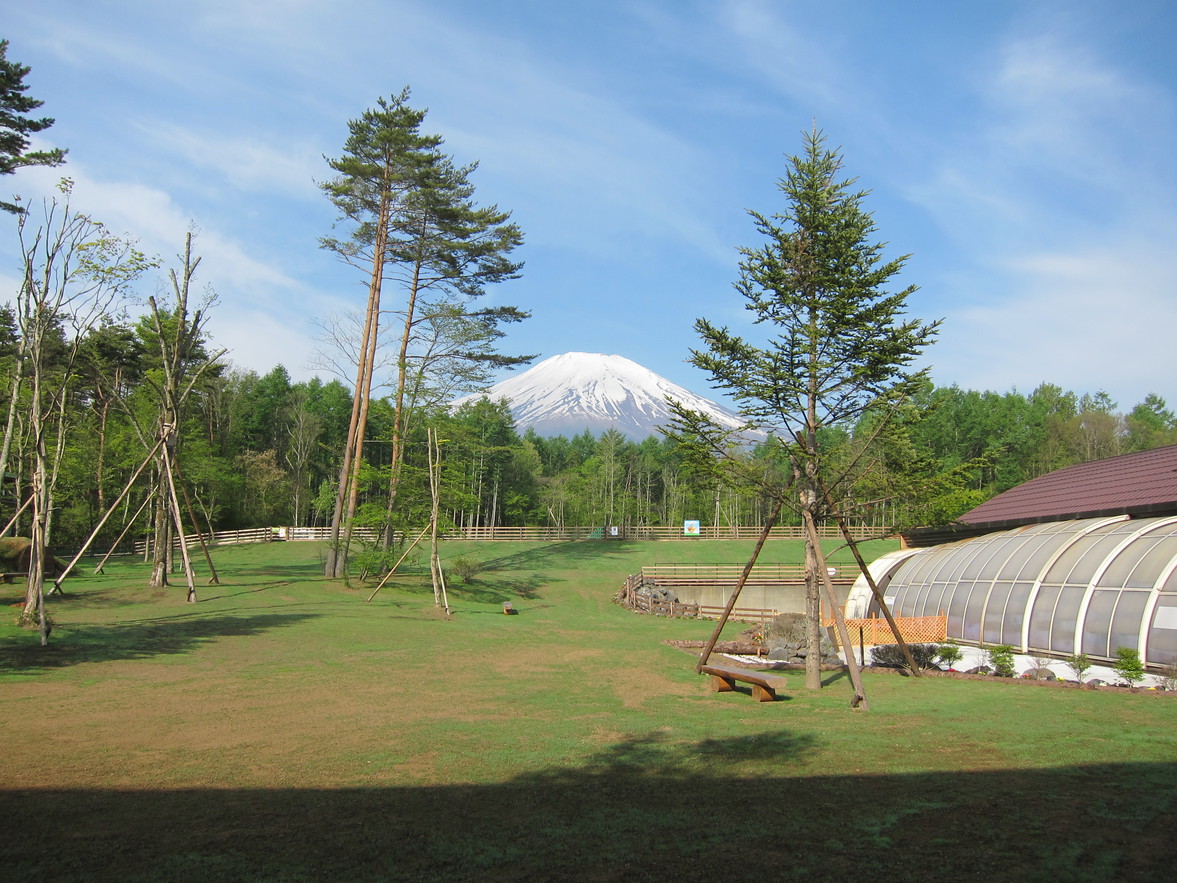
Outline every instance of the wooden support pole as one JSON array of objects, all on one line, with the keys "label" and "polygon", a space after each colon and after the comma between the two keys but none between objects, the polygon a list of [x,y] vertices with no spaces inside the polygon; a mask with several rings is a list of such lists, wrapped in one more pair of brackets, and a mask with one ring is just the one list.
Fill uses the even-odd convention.
[{"label": "wooden support pole", "polygon": [[26,501],[20,506],[11,519],[0,532],[0,536],[4,536],[13,526],[19,517],[24,511],[33,502],[33,497],[30,495]]},{"label": "wooden support pole", "polygon": [[853,553],[859,568],[872,592],[874,598],[885,618],[899,646],[911,673],[916,677],[921,677],[922,673],[918,666],[891,613],[884,597],[878,587],[849,530],[844,518],[836,511],[830,494],[823,481],[822,489],[825,501],[831,512],[835,512],[835,517],[845,541]]},{"label": "wooden support pole", "polygon": [[99,532],[111,515],[129,492],[144,469],[150,464],[164,442],[162,437],[133,474],[118,497],[108,509],[80,549],[61,574],[56,577],[54,583],[57,588],[85,553]]},{"label": "wooden support pole", "polygon": [[206,562],[210,570],[211,576],[209,580],[209,584],[219,585],[219,577],[212,560],[210,552],[198,525],[187,490],[180,473],[179,461],[177,459],[173,465],[176,473],[179,477],[179,483],[189,517],[201,546]]},{"label": "wooden support pole", "polygon": [[831,606],[840,644],[845,653],[851,680],[855,693],[851,701],[851,707],[861,707],[865,710],[869,707],[867,701],[859,667],[857,661],[854,657],[852,644],[843,612],[833,588],[812,515],[808,510],[803,510],[802,514],[804,523],[813,547],[823,586]]},{"label": "wooden support pole", "polygon": [[171,511],[177,532],[188,589],[187,601],[194,604],[197,599],[193,569],[187,547],[187,543],[182,524],[182,519],[178,496],[176,490],[168,446],[166,444],[163,449],[163,456],[167,480],[170,493]]},{"label": "wooden support pole", "polygon": [[137,519],[152,499],[152,495],[148,494],[132,518],[128,520],[119,536],[114,542],[106,554],[95,568],[94,572],[96,575],[102,573],[104,565],[134,524]]},{"label": "wooden support pole", "polygon": [[421,540],[429,530],[429,525],[427,525],[379,583],[371,594],[366,600],[370,602],[396,570],[412,550]]},{"label": "wooden support pole", "polygon": [[778,499],[764,526],[751,556],[744,568],[734,588],[726,606],[710,638],[701,655],[696,667],[696,673],[702,673],[703,666],[707,664],[710,655],[729,617],[737,599],[778,517],[783,505],[783,499]]}]

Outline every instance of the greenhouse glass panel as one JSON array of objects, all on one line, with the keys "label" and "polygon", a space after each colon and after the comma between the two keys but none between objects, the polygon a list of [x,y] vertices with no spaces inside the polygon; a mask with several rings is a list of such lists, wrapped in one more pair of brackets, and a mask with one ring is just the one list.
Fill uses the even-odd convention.
[{"label": "greenhouse glass panel", "polygon": [[986,538],[986,542],[971,555],[966,566],[962,571],[960,579],[965,580],[974,580],[982,577],[982,574],[990,560],[998,553],[1000,544]]},{"label": "greenhouse glass panel", "polygon": [[1002,622],[1002,638],[1000,642],[1020,646],[1023,623],[1027,614],[1026,607],[1033,583],[1024,581],[1013,584],[1006,606]]},{"label": "greenhouse glass panel", "polygon": [[1105,657],[1109,656],[1108,645],[1112,611],[1120,594],[1119,590],[1100,590],[1094,592],[1084,620],[1082,634],[1082,653]]},{"label": "greenhouse glass panel", "polygon": [[971,553],[966,547],[962,547],[957,550],[946,563],[946,567],[937,576],[948,582],[956,582],[960,580],[961,576],[971,557]]},{"label": "greenhouse glass panel", "polygon": [[938,556],[937,566],[934,571],[930,571],[928,577],[929,581],[944,580],[956,580],[965,560],[970,556],[967,548],[958,546],[951,546],[942,555]]},{"label": "greenhouse glass panel", "polygon": [[981,632],[981,619],[985,603],[990,587],[989,583],[976,582],[970,593],[965,609],[963,628],[963,639],[973,641],[979,641]]},{"label": "greenhouse glass panel", "polygon": [[1123,549],[1111,561],[1100,576],[1096,583],[1099,587],[1120,588],[1124,586],[1129,575],[1139,562],[1147,548],[1151,548],[1154,543],[1142,537]]},{"label": "greenhouse glass panel", "polygon": [[992,554],[986,559],[980,570],[979,579],[989,581],[995,580],[1010,557],[1016,550],[1022,537],[1016,535],[1003,537],[994,541]]},{"label": "greenhouse glass panel", "polygon": [[1079,608],[1086,592],[1086,587],[1064,587],[1060,593],[1055,609],[1051,626],[1050,649],[1056,652],[1069,653],[1075,652],[1074,638]]},{"label": "greenhouse glass panel", "polygon": [[1177,593],[1177,568],[1174,568],[1174,570],[1168,574],[1162,586],[1160,586],[1159,591],[1166,593]]},{"label": "greenhouse glass panel", "polygon": [[1125,585],[1135,588],[1151,588],[1155,585],[1161,574],[1177,555],[1177,536],[1171,535],[1159,538],[1157,542],[1146,554],[1128,578]]},{"label": "greenhouse glass panel", "polygon": [[908,615],[903,613],[905,600],[907,596],[913,589],[908,583],[902,583],[898,585],[893,580],[886,596],[891,599],[889,603],[895,615]]},{"label": "greenhouse glass panel", "polygon": [[1159,599],[1148,634],[1147,645],[1147,662],[1161,665],[1177,664],[1177,597],[1171,596]]},{"label": "greenhouse glass panel", "polygon": [[1030,625],[1028,641],[1030,647],[1041,649],[1049,649],[1051,628],[1055,608],[1060,592],[1060,586],[1042,586],[1037,596],[1030,617]]},{"label": "greenhouse glass panel", "polygon": [[[1042,581],[1060,584],[1066,582],[1071,571],[1086,551],[1084,543],[1088,538],[1079,538],[1078,540],[1070,543],[1050,567]],[[1072,536],[1067,540],[1075,540]]]},{"label": "greenhouse glass panel", "polygon": [[1052,534],[1044,537],[1045,541],[1041,547],[1037,548],[1027,561],[1023,570],[1018,576],[1029,579],[1035,579],[1039,577],[1055,554],[1072,540],[1071,535]]},{"label": "greenhouse glass panel", "polygon": [[913,605],[913,615],[918,616],[924,615],[925,603],[933,584],[929,583],[921,586],[918,592],[915,593]]},{"label": "greenhouse glass panel", "polygon": [[945,599],[950,589],[949,583],[936,583],[924,606],[926,612],[922,615],[939,615],[941,611],[946,610]]},{"label": "greenhouse glass panel", "polygon": [[1137,648],[1144,610],[1152,592],[1127,590],[1122,592],[1113,614],[1109,644],[1109,655],[1113,655],[1116,649],[1120,647]]},{"label": "greenhouse glass panel", "polygon": [[1041,548],[1050,543],[1051,537],[1047,536],[1024,537],[1022,543],[1016,546],[999,573],[998,578],[1014,580],[1020,577],[1024,572],[1027,565]]},{"label": "greenhouse glass panel", "polygon": [[922,575],[928,567],[932,565],[938,556],[938,550],[917,554],[900,565],[897,575],[905,584],[922,579]]},{"label": "greenhouse glass panel", "polygon": [[987,643],[1001,643],[1002,625],[1006,603],[1012,588],[1012,583],[995,583],[990,592],[985,608],[983,624],[983,640]]},{"label": "greenhouse glass panel", "polygon": [[959,637],[963,637],[964,627],[963,629],[964,614],[972,584],[963,585],[958,583],[953,591],[952,598],[948,610],[948,628],[949,634]]},{"label": "greenhouse glass panel", "polygon": [[1066,582],[1070,584],[1086,585],[1090,583],[1097,570],[1101,567],[1105,559],[1123,540],[1123,535],[1106,535],[1085,538],[1087,545],[1084,553],[1068,576]]}]

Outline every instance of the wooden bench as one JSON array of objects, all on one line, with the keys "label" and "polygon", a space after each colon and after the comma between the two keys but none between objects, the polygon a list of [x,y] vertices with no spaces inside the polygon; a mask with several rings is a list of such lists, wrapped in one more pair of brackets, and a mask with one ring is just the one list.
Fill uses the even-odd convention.
[{"label": "wooden bench", "polygon": [[736,681],[742,681],[751,684],[753,698],[761,702],[777,700],[776,690],[786,687],[786,678],[770,675],[764,672],[740,667],[710,664],[702,665],[701,672],[710,675],[712,692],[726,692],[734,690]]}]

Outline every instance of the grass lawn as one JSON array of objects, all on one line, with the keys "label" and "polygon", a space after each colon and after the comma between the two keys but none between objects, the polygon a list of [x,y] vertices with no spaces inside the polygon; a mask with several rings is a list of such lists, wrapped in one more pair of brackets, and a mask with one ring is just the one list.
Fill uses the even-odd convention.
[{"label": "grass lawn", "polygon": [[[871,711],[853,711],[844,676],[831,674],[822,692],[804,691],[802,674],[791,674],[782,702],[756,704],[746,692],[711,694],[692,657],[661,642],[708,637],[712,623],[637,616],[610,603],[624,576],[645,564],[692,560],[738,563],[753,542],[603,542],[448,544],[443,555],[476,557],[486,568],[472,585],[451,585],[452,621],[437,616],[421,562],[366,603],[372,585],[348,587],[321,576],[322,547],[308,542],[217,549],[221,585],[199,585],[199,603],[185,604],[185,588],[147,589],[145,565],[126,562],[66,584],[67,598],[51,600],[51,647],[11,625],[16,609],[0,623],[1,811],[8,827],[0,852],[5,880],[404,879],[910,879],[933,874],[948,879],[1169,880],[1177,853],[1177,702],[1166,696],[1038,688],[1022,684],[864,675]],[[800,562],[797,545],[769,544],[766,561]],[[15,603],[23,588],[5,584],[0,599]],[[501,614],[508,599],[520,615]]]}]

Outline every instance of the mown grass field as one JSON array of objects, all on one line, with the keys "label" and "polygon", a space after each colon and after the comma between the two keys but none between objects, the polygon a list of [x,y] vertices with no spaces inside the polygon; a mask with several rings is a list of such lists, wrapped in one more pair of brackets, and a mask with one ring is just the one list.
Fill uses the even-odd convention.
[{"label": "mown grass field", "polygon": [[[187,605],[184,588],[147,589],[145,566],[126,562],[66,584],[67,598],[51,601],[55,627],[49,649],[10,625],[16,609],[0,623],[1,812],[7,824],[0,855],[3,879],[263,879],[795,879],[944,877],[950,879],[1169,880],[1177,850],[1177,701],[1167,697],[866,673],[871,711],[852,711],[846,681],[834,674],[820,693],[806,692],[797,673],[781,702],[756,704],[746,692],[712,695],[687,654],[661,642],[708,637],[711,623],[637,616],[610,603],[624,576],[645,564],[682,560],[740,562],[751,542],[450,544],[444,555],[477,557],[486,568],[475,583],[451,585],[452,621],[437,616],[421,566],[365,601],[372,588],[322,578],[320,545],[277,544],[216,550],[222,584],[199,586],[200,602]],[[795,545],[768,548],[766,561],[799,562]],[[5,585],[0,598],[15,603],[22,587]],[[508,599],[520,615],[501,614]]]}]

